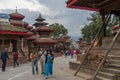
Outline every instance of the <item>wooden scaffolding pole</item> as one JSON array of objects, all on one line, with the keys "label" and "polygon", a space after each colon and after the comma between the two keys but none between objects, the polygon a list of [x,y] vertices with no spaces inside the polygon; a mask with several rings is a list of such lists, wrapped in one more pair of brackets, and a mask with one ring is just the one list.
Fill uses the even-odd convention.
[{"label": "wooden scaffolding pole", "polygon": [[[110,46],[106,52],[104,57],[101,62],[96,71],[91,79],[91,80],[95,80],[97,74],[100,70],[106,59],[111,50],[115,43],[117,39],[119,34],[120,34],[120,28],[117,32],[117,33],[114,37],[111,44],[110,45]],[[120,22],[119,24],[120,27]],[[120,17],[119,20],[120,21]]]},{"label": "wooden scaffolding pole", "polygon": [[92,43],[89,47],[83,59],[82,59],[80,64],[79,65],[77,70],[74,75],[76,76],[80,69],[82,65],[85,60],[85,59],[88,55],[88,54],[92,48],[94,43],[98,37],[101,33],[102,29],[103,31],[104,24],[105,26],[108,22],[111,16],[112,15],[108,13],[105,19],[104,20],[104,21],[102,25],[99,29],[99,30],[96,35]]}]

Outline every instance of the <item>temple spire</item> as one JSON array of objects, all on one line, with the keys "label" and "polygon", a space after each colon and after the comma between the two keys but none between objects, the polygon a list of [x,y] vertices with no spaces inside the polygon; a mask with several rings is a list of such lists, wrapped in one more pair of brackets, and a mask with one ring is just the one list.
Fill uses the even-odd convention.
[{"label": "temple spire", "polygon": [[41,13],[39,13],[39,18],[42,18]]},{"label": "temple spire", "polygon": [[16,7],[16,13],[18,13],[17,6]]}]

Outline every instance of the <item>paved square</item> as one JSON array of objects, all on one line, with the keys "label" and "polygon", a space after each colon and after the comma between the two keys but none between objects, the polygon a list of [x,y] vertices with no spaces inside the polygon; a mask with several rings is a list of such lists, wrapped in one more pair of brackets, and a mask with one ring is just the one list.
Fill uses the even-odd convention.
[{"label": "paved square", "polygon": [[[19,65],[21,66],[14,68],[11,66],[6,68],[6,72],[4,72],[0,71],[0,80],[45,80],[47,79],[45,79],[45,76],[41,74],[40,73],[40,63],[39,66],[39,74],[32,75],[31,68],[31,64],[30,62],[25,64],[21,64]],[[52,77],[48,79],[47,80],[83,80],[85,80],[81,78],[73,75],[74,73],[74,71],[70,70],[69,67],[69,62],[71,59],[70,57],[66,58],[63,56],[61,57],[59,57],[55,58],[54,62],[53,73],[53,77]]]}]

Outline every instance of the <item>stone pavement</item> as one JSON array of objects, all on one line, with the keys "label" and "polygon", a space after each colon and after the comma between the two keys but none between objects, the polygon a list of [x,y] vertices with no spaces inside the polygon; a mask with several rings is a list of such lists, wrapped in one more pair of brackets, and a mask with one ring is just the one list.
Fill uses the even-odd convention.
[{"label": "stone pavement", "polygon": [[[6,72],[2,72],[0,69],[0,80],[46,80],[44,75],[40,74],[41,73],[33,75],[32,76],[31,68],[31,64],[30,62],[25,64],[20,64],[20,66],[15,68],[14,68],[11,66],[6,68]],[[59,57],[55,58],[54,62],[54,66],[53,71],[54,73],[52,78],[46,79],[49,80],[86,80],[81,78],[80,77],[72,75],[74,74],[74,71],[69,69],[69,62],[71,59],[70,57],[66,58],[63,56],[61,57]],[[39,67],[39,73],[40,71],[40,65]]]}]

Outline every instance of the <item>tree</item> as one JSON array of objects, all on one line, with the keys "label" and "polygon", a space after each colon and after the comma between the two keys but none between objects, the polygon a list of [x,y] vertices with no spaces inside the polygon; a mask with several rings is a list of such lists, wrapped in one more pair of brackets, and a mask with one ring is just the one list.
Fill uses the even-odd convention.
[{"label": "tree", "polygon": [[[84,28],[81,29],[84,40],[85,39],[88,41],[92,41],[94,38],[99,28],[101,27],[102,23],[102,19],[99,13],[95,12],[94,13],[90,15],[92,16],[87,18],[87,19],[90,23],[85,25]],[[118,23],[118,18],[115,16],[113,14],[109,22],[108,21],[108,25],[106,27],[106,36],[111,36],[112,32],[111,34],[111,27],[117,25]]]},{"label": "tree", "polygon": [[61,36],[62,35],[67,35],[68,31],[63,25],[56,23],[52,24],[48,26],[52,28],[55,30],[52,34],[51,32],[51,36],[54,36],[52,37],[57,38]]}]

